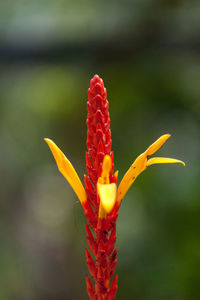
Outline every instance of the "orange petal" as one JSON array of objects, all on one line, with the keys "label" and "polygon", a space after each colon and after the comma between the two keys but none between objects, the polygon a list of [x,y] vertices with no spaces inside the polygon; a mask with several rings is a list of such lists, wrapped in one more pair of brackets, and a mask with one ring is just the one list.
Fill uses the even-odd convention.
[{"label": "orange petal", "polygon": [[162,147],[162,145],[166,142],[168,138],[170,138],[171,135],[170,134],[166,134],[164,135],[163,135],[158,139],[151,145],[150,145],[146,151],[148,157],[149,156],[153,154]]},{"label": "orange petal", "polygon": [[127,192],[139,174],[146,169],[147,158],[146,153],[143,153],[137,158],[125,174],[118,188],[117,193],[117,201],[119,205]]},{"label": "orange petal", "polygon": [[117,201],[118,205],[120,205],[122,200],[132,184],[140,173],[144,171],[147,167],[153,164],[164,163],[180,163],[184,165],[185,165],[185,163],[179,160],[168,158],[160,158],[162,157],[152,158],[148,160],[147,161],[148,156],[154,154],[166,141],[170,136],[169,134],[166,134],[162,136],[156,141],[143,153],[136,159],[124,176],[118,188],[117,193]]},{"label": "orange petal", "polygon": [[109,182],[110,173],[112,166],[112,161],[110,156],[109,155],[105,155],[103,160],[102,169],[101,177],[104,183],[104,184],[108,184]]},{"label": "orange petal", "polygon": [[52,140],[46,138],[43,140],[45,140],[49,147],[55,159],[59,170],[62,174],[67,180],[71,186],[78,197],[81,203],[84,203],[87,199],[86,193],[84,188],[81,182],[77,173],[74,168],[70,162],[63,153]]}]

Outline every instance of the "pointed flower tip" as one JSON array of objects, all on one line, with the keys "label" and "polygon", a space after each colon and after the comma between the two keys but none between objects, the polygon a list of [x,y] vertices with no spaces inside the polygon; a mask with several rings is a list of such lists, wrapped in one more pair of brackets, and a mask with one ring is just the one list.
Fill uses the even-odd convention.
[{"label": "pointed flower tip", "polygon": [[52,142],[52,140],[48,138],[44,138],[44,141],[47,142]]},{"label": "pointed flower tip", "polygon": [[154,164],[172,163],[179,163],[183,165],[184,167],[185,165],[185,163],[183,161],[175,159],[169,158],[157,157],[153,157],[155,158],[152,158],[148,160],[146,166],[147,164],[147,167]]},{"label": "pointed flower tip", "polygon": [[51,147],[55,145],[55,144],[52,140],[48,138],[44,138],[44,140],[48,145],[50,148],[51,150]]},{"label": "pointed flower tip", "polygon": [[146,151],[147,156],[149,156],[153,154],[163,146],[163,144],[172,136],[169,134],[165,134],[163,135],[159,138],[151,145],[150,145]]},{"label": "pointed flower tip", "polygon": [[91,83],[99,82],[103,80],[98,76],[100,75],[96,74],[95,74],[91,80]]}]

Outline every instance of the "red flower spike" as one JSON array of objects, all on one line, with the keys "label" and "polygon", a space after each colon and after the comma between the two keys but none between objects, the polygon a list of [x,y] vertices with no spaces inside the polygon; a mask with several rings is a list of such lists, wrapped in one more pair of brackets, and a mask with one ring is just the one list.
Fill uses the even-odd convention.
[{"label": "red flower spike", "polygon": [[88,174],[84,176],[85,188],[83,186],[74,168],[70,162],[54,142],[49,139],[45,139],[50,148],[55,159],[59,170],[71,185],[78,197],[84,211],[87,222],[86,227],[86,234],[89,247],[94,256],[94,260],[86,248],[86,260],[90,274],[94,281],[94,287],[88,276],[86,282],[88,295],[91,300],[114,300],[117,292],[117,276],[116,274],[111,284],[112,277],[115,271],[117,260],[117,249],[115,248],[116,236],[116,223],[121,202],[128,190],[139,174],[145,170],[150,165],[161,163],[184,163],[179,160],[169,158],[155,157],[149,159],[149,156],[155,153],[166,141],[171,136],[168,134],[163,135],[136,159],[124,176],[117,190],[118,171],[113,174],[114,170],[114,161],[113,152],[111,152],[112,143],[110,125],[110,118],[108,110],[109,106],[107,99],[107,93],[102,79],[96,74],[90,82],[90,86],[88,90],[88,98],[87,107],[88,111],[86,125],[87,123],[87,139],[86,166]]},{"label": "red flower spike", "polygon": [[[88,152],[86,155],[86,163],[89,177],[95,186],[96,183],[102,172],[102,165],[103,159],[106,154],[111,157],[112,164],[109,176],[109,183],[116,182],[116,178],[112,174],[114,168],[113,157],[113,152],[111,155],[111,147],[112,143],[111,138],[110,123],[110,119],[108,111],[109,106],[106,97],[106,91],[102,80],[97,76],[96,74],[90,83],[90,87],[88,91],[88,101],[87,105],[88,109],[87,128],[88,126],[87,141]],[[95,291],[98,299],[105,299],[109,289],[110,275],[113,270],[111,270],[109,255],[111,254],[114,248],[116,237],[116,226],[114,221],[109,223],[104,220],[99,219],[97,226],[94,230],[95,234],[95,240],[97,245],[97,251],[95,257],[97,272],[97,281],[95,284]],[[89,233],[87,227],[87,238],[89,246],[93,253],[93,244],[91,248],[91,232]],[[90,154],[92,148],[95,154],[96,153],[95,157]],[[88,193],[92,189],[87,189],[87,191],[88,198],[90,198],[90,193]],[[96,201],[97,207],[99,202],[96,195]],[[103,292],[104,298],[100,297]],[[110,238],[108,238],[110,231],[111,233]],[[111,218],[115,219],[115,215]],[[108,267],[109,269],[109,275],[108,272]]]}]

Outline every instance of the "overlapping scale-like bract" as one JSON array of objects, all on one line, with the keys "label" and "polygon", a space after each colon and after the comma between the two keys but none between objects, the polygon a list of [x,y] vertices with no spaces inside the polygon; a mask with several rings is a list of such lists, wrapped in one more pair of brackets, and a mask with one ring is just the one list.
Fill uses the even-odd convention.
[{"label": "overlapping scale-like bract", "polygon": [[89,177],[93,184],[96,185],[98,177],[101,175],[101,168],[103,159],[106,154],[110,155],[113,162],[113,156],[111,152],[112,142],[111,137],[110,122],[110,118],[108,110],[109,105],[107,99],[107,93],[102,79],[96,74],[90,82],[90,86],[88,90],[88,98],[87,107],[88,111],[87,118],[87,145],[88,151],[86,154],[86,164]]},{"label": "overlapping scale-like bract", "polygon": [[[90,82],[90,86],[88,90],[88,98],[87,107],[88,111],[87,118],[87,141],[86,164],[88,175],[85,175],[85,186],[88,199],[87,204],[87,212],[85,209],[85,214],[88,221],[86,227],[87,239],[90,250],[94,256],[94,261],[88,250],[86,250],[86,258],[89,271],[94,283],[93,285],[88,276],[86,279],[88,295],[89,295],[90,299],[101,300],[114,300],[117,290],[117,276],[113,280],[111,284],[110,281],[115,271],[117,260],[117,250],[115,249],[116,233],[116,224],[115,224],[118,214],[118,209],[114,209],[105,219],[98,218],[99,204],[99,198],[97,194],[97,183],[98,179],[101,175],[102,169],[102,163],[105,155],[109,155],[112,160],[112,166],[110,174],[110,183],[116,183],[117,179],[113,172],[114,167],[113,158],[113,154],[111,151],[112,143],[110,125],[110,118],[108,110],[109,106],[107,99],[107,93],[102,79],[96,74]],[[96,220],[91,222],[92,218]]]}]

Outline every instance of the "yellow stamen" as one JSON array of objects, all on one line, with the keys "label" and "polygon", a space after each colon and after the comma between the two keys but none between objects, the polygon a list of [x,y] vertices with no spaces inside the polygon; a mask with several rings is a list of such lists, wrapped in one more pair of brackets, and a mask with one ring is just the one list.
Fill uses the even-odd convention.
[{"label": "yellow stamen", "polygon": [[108,155],[107,154],[104,158],[102,166],[102,172],[101,177],[99,177],[97,185],[97,191],[100,199],[99,212],[99,218],[105,218],[108,213],[110,213],[114,206],[116,199],[116,185],[117,184],[113,183],[110,184],[110,174],[112,166],[112,161],[110,156]]},{"label": "yellow stamen", "polygon": [[46,138],[43,140],[45,140],[49,147],[55,159],[59,170],[62,174],[67,180],[80,200],[81,204],[85,202],[87,199],[86,193],[84,188],[77,173],[74,168],[70,162],[63,153],[52,140]]},{"label": "yellow stamen", "polygon": [[148,156],[154,154],[166,141],[170,136],[169,134],[166,134],[162,136],[157,140],[143,153],[136,159],[124,176],[118,188],[117,193],[117,201],[119,205],[132,184],[140,173],[144,171],[147,167],[153,164],[164,163],[180,163],[184,165],[185,167],[185,163],[179,160],[168,158],[155,157],[148,160]]}]

